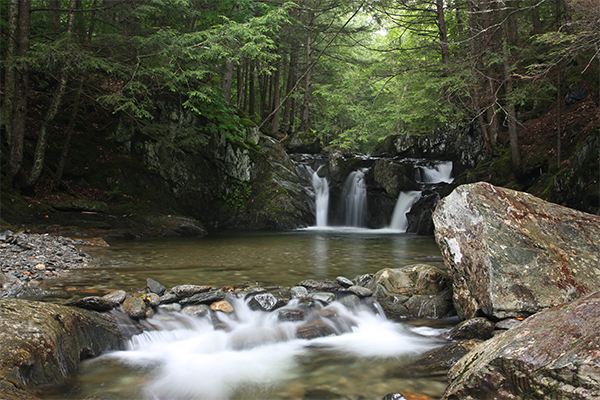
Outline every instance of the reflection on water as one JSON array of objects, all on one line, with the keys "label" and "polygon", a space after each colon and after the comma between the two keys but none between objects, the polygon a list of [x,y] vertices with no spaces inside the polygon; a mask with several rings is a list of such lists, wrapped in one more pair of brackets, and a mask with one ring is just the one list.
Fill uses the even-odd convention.
[{"label": "reflection on water", "polygon": [[[279,399],[284,400],[317,398],[380,399],[383,395],[400,390],[425,393],[435,398],[440,398],[447,384],[444,377],[410,378],[398,373],[407,357],[438,345],[439,341],[405,325],[388,321],[380,314],[340,309],[345,318],[356,324],[340,336],[301,341],[288,333],[274,335],[285,339],[248,348],[237,348],[231,344],[272,329],[287,329],[273,326],[274,314],[250,312],[243,304],[236,304],[236,318],[226,321],[231,330],[215,330],[208,321],[188,318],[184,324],[163,327],[157,316],[152,323],[162,330],[143,334],[130,342],[130,351],[113,353],[87,362],[61,387],[45,390],[39,395],[45,399],[78,399],[102,393],[98,398],[125,399]],[[145,286],[146,278],[152,278],[168,287],[184,284],[201,284],[215,287],[239,285],[249,281],[264,281],[291,286],[305,279],[333,279],[341,275],[351,279],[362,274],[419,263],[443,266],[440,252],[432,238],[383,230],[336,229],[310,229],[287,232],[231,232],[198,239],[152,239],[112,243],[108,248],[85,248],[96,261],[94,268],[74,271],[67,279],[53,281],[49,287],[67,291],[73,296],[107,293],[111,291]]]},{"label": "reflection on water", "polygon": [[74,271],[68,282],[55,282],[56,286],[68,286],[71,293],[93,289],[102,294],[117,289],[126,289],[145,286],[146,278],[153,278],[168,287],[184,284],[199,284],[217,287],[238,285],[244,282],[258,280],[291,286],[305,279],[333,279],[341,275],[351,279],[359,275],[375,272],[383,268],[396,268],[417,263],[426,263],[443,267],[440,251],[432,237],[423,237],[383,230],[331,229],[318,230],[313,229],[284,232],[230,232],[201,238],[171,239],[150,239],[112,243],[109,248],[85,248],[86,252],[96,259],[96,268]]}]

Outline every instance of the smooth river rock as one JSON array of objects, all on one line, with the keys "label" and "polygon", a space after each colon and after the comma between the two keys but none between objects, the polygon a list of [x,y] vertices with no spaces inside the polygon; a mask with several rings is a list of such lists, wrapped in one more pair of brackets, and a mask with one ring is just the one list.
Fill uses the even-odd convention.
[{"label": "smooth river rock", "polygon": [[62,382],[69,374],[77,369],[81,360],[99,355],[103,351],[121,349],[123,337],[114,321],[92,311],[46,303],[15,299],[0,299],[0,398],[7,400],[35,398],[27,390],[42,385],[50,385]]},{"label": "smooth river rock", "polygon": [[449,281],[447,273],[435,267],[423,264],[417,264],[395,269],[383,269],[379,271],[371,278],[361,284],[372,291],[388,318],[399,320],[409,318],[444,318],[455,314],[452,303],[451,285]]},{"label": "smooth river rock", "polygon": [[450,383],[443,400],[530,399],[592,400],[600,398],[600,316],[600,292],[596,292],[578,300],[560,305],[531,316],[520,324],[477,346],[457,363],[448,374]]},{"label": "smooth river rock", "polygon": [[487,183],[476,183],[458,187],[448,196],[440,201],[433,216],[435,227],[435,238],[442,252],[447,269],[453,281],[454,304],[460,317],[466,320],[479,315],[499,319],[528,316],[542,310],[600,289],[600,217],[546,202],[529,194],[493,186]]}]

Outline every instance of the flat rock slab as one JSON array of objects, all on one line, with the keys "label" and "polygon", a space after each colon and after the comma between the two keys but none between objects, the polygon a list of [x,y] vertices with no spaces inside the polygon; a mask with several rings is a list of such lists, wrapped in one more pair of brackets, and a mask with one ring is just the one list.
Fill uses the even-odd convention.
[{"label": "flat rock slab", "polygon": [[453,282],[454,304],[460,317],[466,319],[481,315],[501,319],[515,317],[526,317],[542,310],[600,289],[600,217],[544,201],[529,194],[494,186],[486,182],[459,186],[448,196],[440,201],[433,216],[435,227],[435,237],[444,257],[445,263]]},{"label": "flat rock slab", "polygon": [[530,317],[517,326],[479,345],[459,361],[448,373],[450,384],[443,398],[445,400],[504,399],[508,400],[527,399],[542,399],[583,400],[600,399],[600,314],[600,292],[596,292],[581,299],[546,310]]},{"label": "flat rock slab", "polygon": [[13,399],[32,398],[27,390],[42,385],[55,384],[61,382],[72,372],[78,368],[80,360],[98,355],[103,351],[120,349],[123,338],[116,324],[111,320],[92,311],[46,303],[16,299],[0,299],[0,399]]}]

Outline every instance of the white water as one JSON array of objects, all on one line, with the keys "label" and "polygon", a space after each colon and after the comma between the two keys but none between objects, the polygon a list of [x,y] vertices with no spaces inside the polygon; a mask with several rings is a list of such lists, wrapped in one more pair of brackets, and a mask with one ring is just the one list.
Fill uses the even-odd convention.
[{"label": "white water", "polygon": [[343,196],[345,216],[345,226],[352,227],[362,227],[366,226],[367,206],[367,188],[364,180],[364,176],[367,169],[360,169],[351,173],[350,173],[345,183],[343,191]]},{"label": "white water", "polygon": [[316,215],[316,227],[328,227],[328,218],[329,196],[329,183],[326,177],[319,177],[318,170],[312,172],[312,183],[315,193]]},{"label": "white water", "polygon": [[387,320],[382,313],[375,313],[366,308],[349,309],[338,303],[332,305],[343,324],[336,324],[336,329],[347,331],[339,335],[307,340],[294,338],[296,327],[304,322],[277,322],[277,312],[270,313],[251,311],[240,299],[233,302],[236,313],[234,318],[221,313],[219,318],[228,326],[228,330],[216,330],[207,317],[187,317],[180,314],[169,322],[163,322],[164,314],[149,320],[159,330],[146,332],[132,338],[127,351],[114,352],[89,362],[105,362],[109,358],[137,370],[142,369],[144,379],[138,380],[140,397],[152,399],[233,399],[242,395],[246,398],[269,398],[282,387],[294,387],[299,367],[312,357],[322,356],[324,351],[340,355],[348,362],[348,358],[381,360],[419,354],[438,346],[442,343],[430,336],[441,332],[430,328],[425,332],[421,332],[422,328],[413,328]]},{"label": "white water", "polygon": [[440,162],[435,164],[431,167],[427,166],[419,166],[420,173],[420,177],[418,180],[423,183],[443,183],[441,182],[450,183],[453,181],[452,174],[453,164],[450,160],[446,162]]},{"label": "white water", "polygon": [[393,230],[397,230],[405,233],[408,226],[408,221],[406,215],[411,209],[413,204],[417,201],[421,194],[421,191],[402,191],[399,196],[394,210],[389,228]]}]

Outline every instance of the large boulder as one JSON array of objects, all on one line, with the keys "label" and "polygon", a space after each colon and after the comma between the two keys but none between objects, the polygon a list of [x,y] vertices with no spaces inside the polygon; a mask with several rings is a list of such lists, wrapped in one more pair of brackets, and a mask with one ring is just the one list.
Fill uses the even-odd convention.
[{"label": "large boulder", "polygon": [[600,398],[600,341],[598,335],[600,328],[600,319],[598,313],[600,306],[600,292],[596,292],[571,303],[560,305],[532,316],[519,325],[479,345],[459,361],[450,371],[448,375],[450,382],[443,399],[447,400],[518,399],[560,399],[565,400],[576,399],[580,400]]},{"label": "large boulder", "polygon": [[441,250],[449,273],[453,281],[454,303],[460,317],[466,319],[478,316],[485,316],[497,319],[516,317],[525,317],[562,302],[600,289],[600,246],[600,217],[546,202],[529,194],[493,186],[487,182],[459,186],[448,196],[440,201],[433,216],[436,240]]},{"label": "large boulder", "polygon": [[447,273],[435,267],[422,264],[418,264],[395,269],[384,269],[379,271],[369,280],[360,284],[371,290],[388,318],[399,320],[410,318],[442,318],[454,315],[455,312],[452,305],[452,298],[451,287]]},{"label": "large boulder", "polygon": [[49,385],[61,382],[72,372],[78,368],[81,360],[99,355],[102,351],[121,349],[123,338],[115,322],[95,312],[47,303],[15,299],[0,299],[0,398],[10,400],[15,399],[34,398],[27,390],[43,385]]}]

